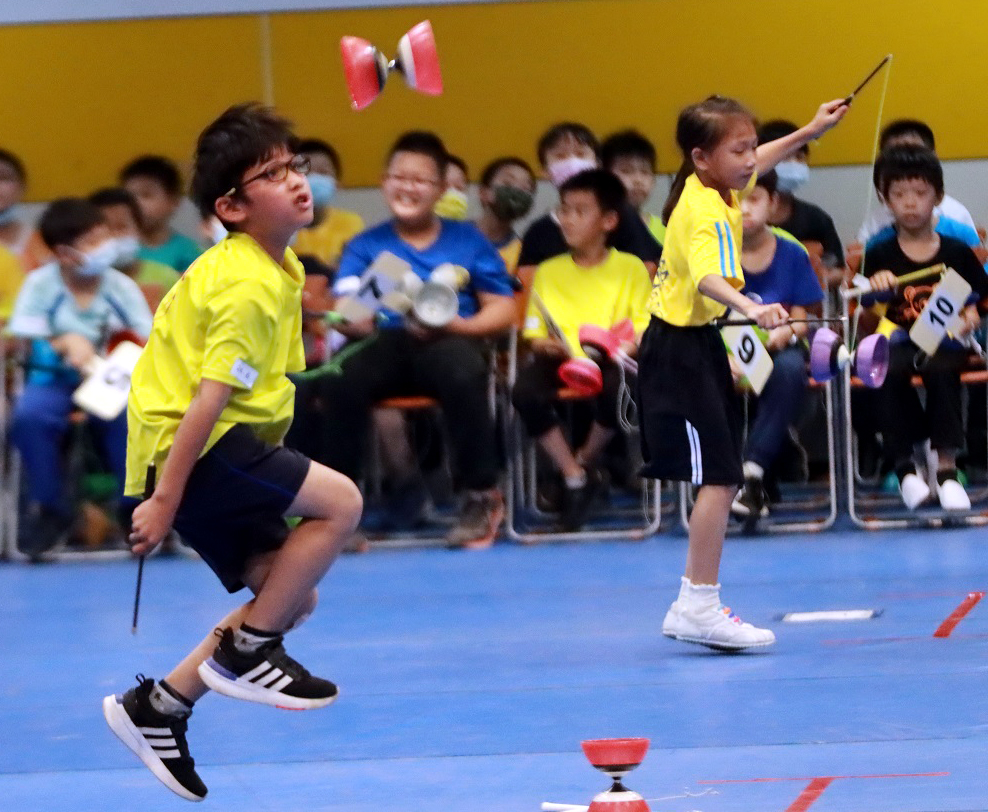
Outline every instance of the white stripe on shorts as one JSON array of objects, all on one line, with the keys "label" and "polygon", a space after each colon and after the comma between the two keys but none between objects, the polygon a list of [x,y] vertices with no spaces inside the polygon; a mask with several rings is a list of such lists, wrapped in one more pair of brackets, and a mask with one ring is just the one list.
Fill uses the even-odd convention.
[{"label": "white stripe on shorts", "polygon": [[694,426],[687,420],[685,420],[687,436],[690,444],[692,475],[692,484],[697,485],[702,485],[703,472],[702,467],[702,457],[699,436]]}]

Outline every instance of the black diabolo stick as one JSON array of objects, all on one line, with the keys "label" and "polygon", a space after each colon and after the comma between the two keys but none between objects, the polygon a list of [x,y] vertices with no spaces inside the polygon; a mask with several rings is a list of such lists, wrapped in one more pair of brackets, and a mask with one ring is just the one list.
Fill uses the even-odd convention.
[{"label": "black diabolo stick", "polygon": [[[142,586],[143,571],[146,555],[142,553],[139,557],[131,633],[136,635],[138,623],[139,604]],[[156,470],[152,463],[147,470],[145,488],[143,497],[145,501],[151,498],[153,494],[155,486]]]},{"label": "black diabolo stick", "polygon": [[887,54],[872,71],[855,89],[851,94],[844,99],[844,104],[849,105],[860,91],[874,78],[884,65],[892,59],[892,54]]}]

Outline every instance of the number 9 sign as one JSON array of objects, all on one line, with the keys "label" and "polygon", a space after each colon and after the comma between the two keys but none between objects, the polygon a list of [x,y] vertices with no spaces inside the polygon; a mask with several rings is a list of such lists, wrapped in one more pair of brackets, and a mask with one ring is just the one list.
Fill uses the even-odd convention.
[{"label": "number 9 sign", "polygon": [[772,358],[753,327],[749,325],[737,326],[728,325],[722,328],[722,337],[728,348],[735,357],[743,373],[756,395],[761,393],[774,367]]}]

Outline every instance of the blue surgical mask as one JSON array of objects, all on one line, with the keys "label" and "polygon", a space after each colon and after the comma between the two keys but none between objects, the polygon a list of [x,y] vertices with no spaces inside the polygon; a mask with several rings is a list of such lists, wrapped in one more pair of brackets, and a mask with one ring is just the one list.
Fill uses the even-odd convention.
[{"label": "blue surgical mask", "polygon": [[113,264],[115,267],[128,266],[136,260],[140,249],[140,242],[136,236],[130,235],[116,238],[117,252],[117,256]]},{"label": "blue surgical mask", "polygon": [[0,213],[0,226],[6,225],[19,219],[21,212],[21,204],[14,203],[10,206],[1,212]]},{"label": "blue surgical mask", "polygon": [[308,179],[314,206],[323,207],[329,205],[334,198],[337,188],[337,181],[333,176],[329,175],[314,173],[309,173]]},{"label": "blue surgical mask", "polygon": [[118,248],[116,239],[110,238],[88,252],[77,251],[81,258],[81,262],[74,270],[80,276],[93,277],[104,274],[113,264],[116,260],[118,255]]},{"label": "blue surgical mask", "polygon": [[809,166],[801,161],[791,160],[786,160],[776,165],[775,169],[777,176],[777,190],[784,193],[793,194],[809,180]]}]

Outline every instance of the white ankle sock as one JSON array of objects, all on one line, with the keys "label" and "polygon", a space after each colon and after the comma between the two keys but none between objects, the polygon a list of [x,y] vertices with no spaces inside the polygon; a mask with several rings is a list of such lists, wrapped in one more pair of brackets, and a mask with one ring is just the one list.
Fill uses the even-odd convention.
[{"label": "white ankle sock", "polygon": [[764,473],[763,467],[752,461],[745,461],[743,464],[743,474],[746,479],[763,479]]},{"label": "white ankle sock", "polygon": [[159,681],[151,690],[149,697],[150,704],[157,712],[170,716],[186,717],[191,713],[192,705],[163,681]]},{"label": "white ankle sock", "polygon": [[720,602],[719,590],[721,584],[695,584],[684,576],[680,598],[688,606],[696,608],[716,607]]},{"label": "white ankle sock", "polygon": [[270,632],[256,629],[243,623],[239,628],[234,631],[234,645],[237,650],[245,654],[250,654],[255,652],[264,644],[279,636],[277,632]]},{"label": "white ankle sock", "polygon": [[587,482],[587,474],[585,470],[581,470],[580,476],[568,477],[570,476],[564,477],[565,481],[566,487],[572,489],[576,489],[584,487]]}]

